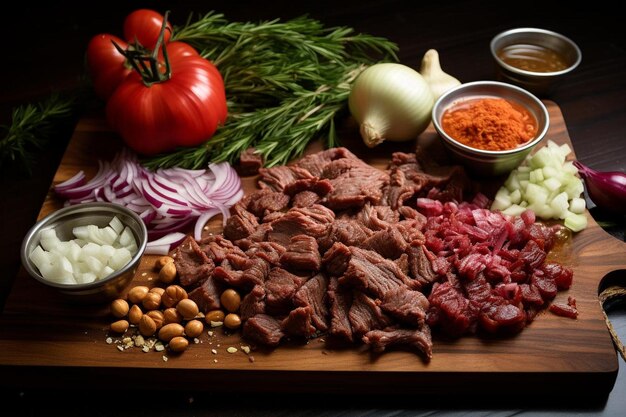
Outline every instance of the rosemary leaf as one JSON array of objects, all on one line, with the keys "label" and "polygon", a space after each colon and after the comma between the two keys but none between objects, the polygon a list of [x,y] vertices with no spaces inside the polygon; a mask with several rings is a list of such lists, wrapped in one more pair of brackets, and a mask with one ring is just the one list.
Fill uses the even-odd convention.
[{"label": "rosemary leaf", "polygon": [[33,152],[44,148],[55,126],[56,122],[72,115],[75,101],[74,97],[64,97],[58,94],[52,94],[40,103],[20,105],[13,110],[11,124],[0,126],[0,169],[4,169],[9,163],[16,164],[30,174],[33,156]]},{"label": "rosemary leaf", "polygon": [[184,26],[175,28],[173,39],[191,44],[218,67],[223,77],[228,101],[229,118],[206,143],[194,148],[182,148],[170,153],[155,156],[141,161],[149,168],[177,166],[193,169],[203,168],[210,162],[228,161],[234,164],[246,149],[253,146],[263,155],[266,167],[283,164],[301,155],[312,140],[323,138],[326,147],[338,146],[338,140],[335,129],[336,118],[345,111],[352,83],[358,74],[369,65],[384,60],[397,61],[397,45],[387,39],[364,34],[355,34],[352,28],[344,27],[326,28],[317,20],[301,17],[286,21],[274,20],[255,23],[228,22],[221,14],[210,12],[194,21],[191,15]]}]

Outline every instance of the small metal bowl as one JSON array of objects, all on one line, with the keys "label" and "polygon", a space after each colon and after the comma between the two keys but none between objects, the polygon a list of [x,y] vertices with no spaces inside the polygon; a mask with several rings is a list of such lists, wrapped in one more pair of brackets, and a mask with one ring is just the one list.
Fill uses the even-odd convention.
[{"label": "small metal bowl", "polygon": [[[568,37],[552,31],[536,28],[515,28],[497,34],[490,42],[490,50],[496,65],[497,80],[512,83],[540,96],[545,96],[553,92],[565,75],[573,71],[580,63],[582,59],[582,53],[577,44]],[[499,53],[503,48],[517,44],[523,44],[541,46],[551,49],[560,55],[568,66],[564,70],[550,72],[534,72],[518,68],[508,64],[499,57]]]},{"label": "small metal bowl", "polygon": [[[22,243],[21,250],[21,260],[25,269],[34,279],[47,286],[55,289],[70,301],[85,302],[105,302],[120,296],[130,283],[134,276],[147,244],[147,229],[144,223],[138,215],[125,207],[113,203],[97,202],[95,203],[86,203],[68,206],[50,214],[36,223],[27,233]],[[131,230],[137,243],[138,250],[127,265],[108,276],[90,283],[80,284],[62,284],[53,282],[43,277],[37,268],[29,258],[30,253],[40,244],[41,232],[46,229],[54,228],[58,237],[61,241],[67,241],[75,238],[72,231],[74,227],[93,224],[102,227],[106,227],[115,215],[120,221]]]},{"label": "small metal bowl", "polygon": [[[435,102],[432,112],[433,125],[453,159],[463,165],[471,172],[479,176],[498,176],[508,173],[519,165],[526,157],[545,137],[549,127],[549,115],[546,107],[537,97],[522,88],[506,83],[495,81],[478,81],[463,84],[447,91]],[[503,98],[526,108],[536,118],[538,127],[536,137],[519,147],[509,150],[498,151],[477,149],[466,145],[459,142],[447,134],[441,124],[443,114],[446,110],[463,102],[469,100],[486,97]]]}]

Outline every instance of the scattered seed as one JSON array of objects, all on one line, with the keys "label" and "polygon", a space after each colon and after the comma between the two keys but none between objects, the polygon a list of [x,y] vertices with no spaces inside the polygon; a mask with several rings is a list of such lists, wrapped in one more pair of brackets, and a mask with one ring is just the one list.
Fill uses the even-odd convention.
[{"label": "scattered seed", "polygon": [[142,346],[142,350],[145,354],[146,353],[150,351],[150,349],[147,345],[143,345],[145,346]]},{"label": "scattered seed", "polygon": [[163,356],[162,358],[164,362],[167,362],[168,361],[168,357],[164,355]]},{"label": "scattered seed", "polygon": [[162,344],[159,344],[155,345],[155,350],[158,352],[164,351],[165,350],[165,346]]},{"label": "scattered seed", "polygon": [[217,354],[217,350],[215,349],[211,349],[211,351],[213,354]]},{"label": "scattered seed", "polygon": [[145,277],[147,274],[147,272],[144,272],[140,275],[143,277]]},{"label": "scattered seed", "polygon": [[250,352],[251,351],[249,346],[243,345],[245,346],[241,346],[241,349],[244,353],[249,354]]},{"label": "scattered seed", "polygon": [[208,336],[211,337],[214,335],[213,331],[208,331]]},{"label": "scattered seed", "polygon": [[199,344],[200,342],[201,341],[197,338],[194,338],[193,340],[195,344]]},{"label": "scattered seed", "polygon": [[107,345],[108,344],[112,344],[113,343],[113,339],[110,337],[109,336],[106,340]]},{"label": "scattered seed", "polygon": [[215,364],[216,363],[219,361],[216,359],[213,360]]},{"label": "scattered seed", "polygon": [[227,352],[232,354],[237,352],[238,350],[237,348],[233,347],[228,347],[227,350]]},{"label": "scattered seed", "polygon": [[116,346],[119,351],[123,351],[124,349],[125,348],[121,345],[118,345]]},{"label": "scattered seed", "polygon": [[211,328],[212,327],[219,327],[223,325],[223,322],[219,321],[210,321]]},{"label": "scattered seed", "polygon": [[137,347],[143,346],[145,343],[144,337],[141,335],[139,335],[135,337],[134,344]]},{"label": "scattered seed", "polygon": [[248,358],[249,362],[254,363],[255,361],[255,360],[254,356],[249,356]]}]

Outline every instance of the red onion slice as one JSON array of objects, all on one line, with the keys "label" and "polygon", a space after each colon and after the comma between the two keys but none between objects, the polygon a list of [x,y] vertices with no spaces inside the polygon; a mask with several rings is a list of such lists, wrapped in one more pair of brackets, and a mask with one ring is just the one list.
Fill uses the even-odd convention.
[{"label": "red onion slice", "polygon": [[158,239],[154,240],[146,245],[145,254],[162,255],[166,255],[174,248],[184,240],[186,236],[186,234],[179,232],[175,232],[167,235]]},{"label": "red onion slice", "polygon": [[[217,214],[222,214],[224,225],[230,214],[228,209],[243,197],[240,179],[236,172],[227,162],[213,163],[206,170],[188,170],[178,167],[149,171],[139,163],[136,155],[125,148],[110,161],[99,161],[98,171],[92,179],[86,182],[86,174],[82,170],[69,179],[55,186],[54,191],[60,196],[66,199],[64,205],[78,204],[90,201],[107,201],[124,206],[140,215],[148,229],[150,253],[168,251],[174,247],[183,239],[176,239],[177,233],[182,233],[191,223],[195,222],[192,233],[198,240],[206,223]],[[158,239],[161,243],[154,243]]]}]

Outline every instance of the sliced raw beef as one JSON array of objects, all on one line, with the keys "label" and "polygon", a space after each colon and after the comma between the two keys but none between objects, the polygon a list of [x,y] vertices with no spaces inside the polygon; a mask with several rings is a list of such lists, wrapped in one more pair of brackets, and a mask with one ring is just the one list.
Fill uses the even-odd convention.
[{"label": "sliced raw beef", "polygon": [[349,313],[352,302],[352,291],[339,286],[338,279],[335,277],[331,277],[329,281],[327,296],[329,301],[330,323],[330,334],[340,339],[353,342],[353,338],[352,329],[349,318]]},{"label": "sliced raw beef", "polygon": [[297,235],[292,237],[290,242],[285,252],[280,256],[280,262],[284,269],[299,271],[311,271],[316,272],[320,270],[321,266],[321,256],[318,249],[318,244],[315,238],[305,235]]},{"label": "sliced raw beef", "polygon": [[326,294],[328,289],[329,279],[323,274],[317,274],[301,286],[296,293],[294,297],[294,305],[302,307],[310,307],[312,312],[311,316],[311,320],[316,329],[321,332],[325,332],[328,328],[327,320],[328,314],[328,309],[326,303]]},{"label": "sliced raw beef", "polygon": [[264,346],[274,347],[278,346],[285,335],[282,330],[280,321],[270,315],[264,314],[258,314],[250,318],[243,323],[242,334],[243,338],[254,343]]},{"label": "sliced raw beef", "polygon": [[420,329],[395,328],[380,330],[373,330],[366,333],[362,338],[363,342],[371,346],[372,351],[379,353],[385,351],[387,347],[400,345],[412,347],[423,353],[427,360],[432,359],[432,348],[433,346],[431,332],[429,327],[425,326]]},{"label": "sliced raw beef", "polygon": [[172,253],[178,276],[181,286],[193,288],[209,278],[215,267],[214,263],[205,253],[198,244],[192,237],[188,236]]},{"label": "sliced raw beef", "polygon": [[382,329],[392,324],[393,320],[383,312],[374,299],[371,298],[361,292],[354,292],[353,301],[349,311],[348,316],[351,326],[354,335],[359,338],[368,332],[375,329]]}]

